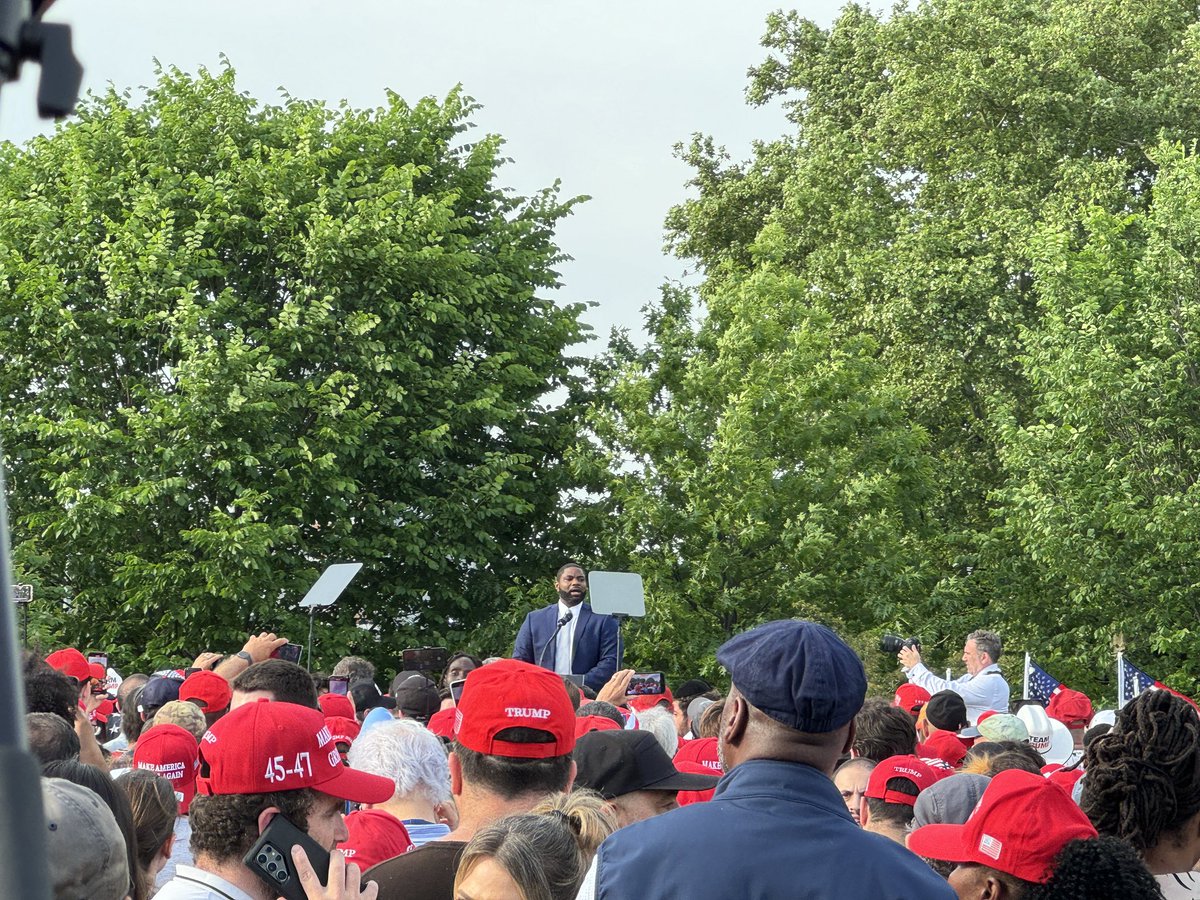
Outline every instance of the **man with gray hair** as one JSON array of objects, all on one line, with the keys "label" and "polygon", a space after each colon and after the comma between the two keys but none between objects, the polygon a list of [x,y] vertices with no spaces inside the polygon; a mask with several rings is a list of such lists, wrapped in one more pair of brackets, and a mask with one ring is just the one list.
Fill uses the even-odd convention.
[{"label": "man with gray hair", "polygon": [[[394,797],[383,803],[374,805],[371,810],[390,814],[404,826],[415,848],[446,835],[457,822],[457,815],[450,788],[450,777],[447,756],[440,739],[415,720],[400,719],[378,724],[364,730],[354,742],[349,752],[348,763],[352,768],[392,779],[396,786]],[[353,813],[348,821],[353,839],[354,833]]]},{"label": "man with gray hair", "polygon": [[961,695],[966,703],[967,715],[971,725],[975,725],[982,714],[989,711],[1008,713],[1010,688],[997,663],[1001,653],[1000,637],[991,631],[977,630],[967,636],[962,656],[968,674],[950,681],[936,676],[923,664],[919,650],[911,646],[903,646],[898,654],[898,658],[909,681],[934,694],[940,691],[950,690]]}]

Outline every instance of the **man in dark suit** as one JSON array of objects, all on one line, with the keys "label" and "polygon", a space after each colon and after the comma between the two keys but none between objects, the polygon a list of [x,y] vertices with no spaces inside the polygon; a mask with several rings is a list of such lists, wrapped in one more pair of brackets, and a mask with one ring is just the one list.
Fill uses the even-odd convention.
[{"label": "man in dark suit", "polygon": [[[593,613],[589,604],[583,601],[587,594],[587,575],[578,563],[567,563],[557,571],[555,585],[559,597],[558,602],[527,614],[515,641],[513,658],[536,664],[561,674],[582,674],[586,685],[594,690],[602,688],[616,671],[618,654],[618,624],[612,616]],[[556,632],[559,623],[565,619],[565,624]]]}]

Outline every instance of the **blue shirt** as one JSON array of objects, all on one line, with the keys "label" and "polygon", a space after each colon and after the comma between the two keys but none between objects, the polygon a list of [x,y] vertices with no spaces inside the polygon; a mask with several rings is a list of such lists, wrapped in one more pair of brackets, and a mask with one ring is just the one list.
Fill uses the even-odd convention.
[{"label": "blue shirt", "polygon": [[768,760],[752,760],[739,764],[721,779],[710,802],[691,805],[620,829],[603,842],[597,855],[595,896],[600,900],[818,900],[955,900],[955,892],[926,863],[893,841],[862,830],[854,822],[832,780],[817,769],[801,764]]}]

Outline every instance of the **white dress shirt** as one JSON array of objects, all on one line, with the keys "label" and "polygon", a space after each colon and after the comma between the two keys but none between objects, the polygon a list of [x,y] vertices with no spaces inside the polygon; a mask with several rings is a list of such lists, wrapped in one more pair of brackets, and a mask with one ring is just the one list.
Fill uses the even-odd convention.
[{"label": "white dress shirt", "polygon": [[558,632],[556,638],[555,673],[562,675],[573,674],[572,669],[575,628],[578,622],[578,613],[581,607],[569,607],[560,599],[558,603],[559,621],[570,611],[572,618]]},{"label": "white dress shirt", "polygon": [[954,691],[962,696],[967,708],[967,715],[971,725],[977,724],[979,716],[989,710],[1004,713],[1009,712],[1010,689],[997,664],[991,664],[972,676],[966,675],[954,680],[940,678],[929,671],[922,662],[905,671],[909,681],[924,688],[932,694],[946,690]]}]

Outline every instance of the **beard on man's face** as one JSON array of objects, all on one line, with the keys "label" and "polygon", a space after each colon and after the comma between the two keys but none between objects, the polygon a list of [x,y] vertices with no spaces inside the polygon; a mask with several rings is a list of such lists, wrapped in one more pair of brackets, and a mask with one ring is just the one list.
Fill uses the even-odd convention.
[{"label": "beard on man's face", "polygon": [[583,601],[586,595],[586,589],[572,587],[571,589],[565,590],[560,589],[558,592],[559,599],[564,605],[571,606],[577,605]]}]

